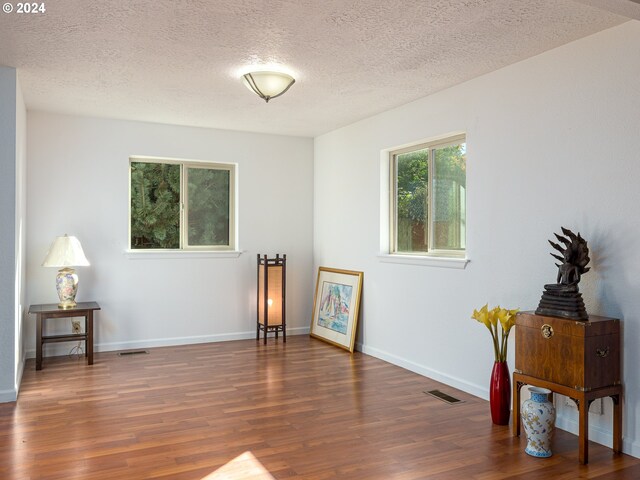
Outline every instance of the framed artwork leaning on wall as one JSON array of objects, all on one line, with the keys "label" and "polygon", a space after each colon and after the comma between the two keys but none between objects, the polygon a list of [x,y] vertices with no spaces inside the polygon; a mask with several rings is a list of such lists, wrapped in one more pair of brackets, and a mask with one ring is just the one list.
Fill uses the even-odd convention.
[{"label": "framed artwork leaning on wall", "polygon": [[319,266],[314,299],[314,303],[310,335],[344,349],[353,352],[354,348],[362,287],[363,279],[363,272],[329,268]]}]

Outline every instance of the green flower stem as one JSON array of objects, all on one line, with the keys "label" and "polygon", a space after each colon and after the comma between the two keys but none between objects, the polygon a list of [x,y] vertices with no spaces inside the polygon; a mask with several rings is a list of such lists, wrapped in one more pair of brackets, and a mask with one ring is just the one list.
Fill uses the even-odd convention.
[{"label": "green flower stem", "polygon": [[494,357],[498,362],[500,357],[499,351],[498,340],[498,336],[497,325],[493,325],[493,329],[490,329],[492,336],[494,347]]},{"label": "green flower stem", "polygon": [[503,329],[502,332],[501,344],[500,353],[500,361],[504,362],[506,361],[507,353],[508,340],[509,332],[505,332]]}]

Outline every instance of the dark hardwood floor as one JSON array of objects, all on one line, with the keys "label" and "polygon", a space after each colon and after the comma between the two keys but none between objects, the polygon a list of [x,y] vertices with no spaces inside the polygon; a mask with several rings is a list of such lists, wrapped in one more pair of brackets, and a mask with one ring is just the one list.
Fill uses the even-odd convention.
[{"label": "dark hardwood floor", "polygon": [[[267,346],[253,340],[150,349],[148,355],[118,356],[112,352],[96,354],[93,367],[70,357],[45,358],[42,371],[36,372],[33,360],[28,360],[17,404],[0,404],[0,479],[234,479],[257,478],[298,479],[549,479],[597,478],[602,479],[640,479],[640,460],[626,455],[614,455],[610,449],[591,442],[589,466],[578,465],[578,442],[575,436],[559,430],[554,441],[554,457],[539,460],[524,454],[525,438],[512,438],[509,427],[492,426],[487,402],[361,353],[349,353],[305,336],[293,336],[284,344],[270,338]],[[465,401],[451,406],[422,392],[438,388]]]}]

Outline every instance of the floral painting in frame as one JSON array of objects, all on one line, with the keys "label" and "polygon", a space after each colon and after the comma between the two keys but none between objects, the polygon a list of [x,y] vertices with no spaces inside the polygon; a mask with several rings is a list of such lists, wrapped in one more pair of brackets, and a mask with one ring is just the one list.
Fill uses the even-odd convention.
[{"label": "floral painting in frame", "polygon": [[315,293],[312,321],[310,332],[311,336],[353,352],[354,348],[363,278],[363,272],[347,270],[319,267]]}]

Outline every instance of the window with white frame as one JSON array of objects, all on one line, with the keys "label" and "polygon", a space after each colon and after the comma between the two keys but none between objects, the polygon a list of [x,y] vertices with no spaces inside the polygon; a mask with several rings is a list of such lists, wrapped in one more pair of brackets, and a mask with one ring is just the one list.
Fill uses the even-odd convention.
[{"label": "window with white frame", "polygon": [[391,195],[390,204],[390,249],[392,254],[426,255],[448,257],[464,257],[466,245],[466,143],[464,134],[436,141],[420,144],[390,152],[390,191]]},{"label": "window with white frame", "polygon": [[163,250],[235,250],[235,165],[227,164],[144,157],[130,157],[130,178],[129,227],[130,249]]}]

